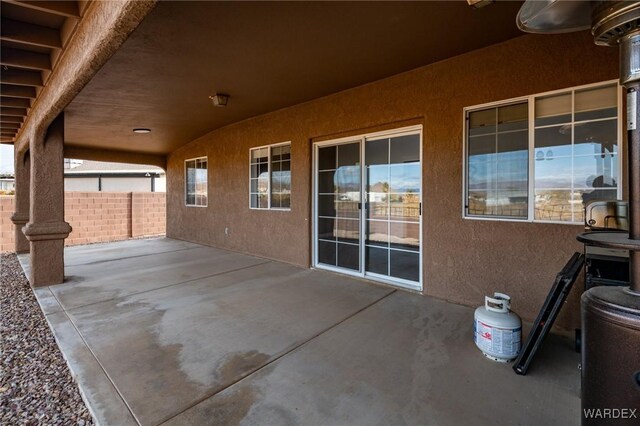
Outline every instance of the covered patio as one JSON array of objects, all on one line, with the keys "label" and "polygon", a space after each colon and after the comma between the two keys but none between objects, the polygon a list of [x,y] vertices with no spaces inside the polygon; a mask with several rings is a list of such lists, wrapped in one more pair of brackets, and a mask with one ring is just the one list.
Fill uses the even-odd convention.
[{"label": "covered patio", "polygon": [[[63,284],[35,289],[36,296],[95,419],[101,424],[425,424],[495,423],[529,425],[579,423],[579,355],[573,351],[571,339],[551,335],[528,376],[515,376],[510,365],[490,362],[473,346],[473,309],[426,296],[422,297],[362,280],[168,238],[159,238],[65,248],[67,278]],[[19,256],[25,272],[29,273],[29,255]]]}]

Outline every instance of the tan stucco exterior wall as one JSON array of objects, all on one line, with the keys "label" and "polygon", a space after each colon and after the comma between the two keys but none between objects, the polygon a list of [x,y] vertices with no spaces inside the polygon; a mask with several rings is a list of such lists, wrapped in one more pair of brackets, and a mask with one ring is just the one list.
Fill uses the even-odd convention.
[{"label": "tan stucco exterior wall", "polygon": [[[583,249],[574,238],[582,230],[581,226],[466,220],[462,218],[462,181],[463,107],[617,78],[617,50],[594,46],[589,34],[579,33],[559,36],[528,35],[370,84],[245,121],[212,132],[188,144],[171,154],[168,159],[167,204],[167,236],[266,257],[308,267],[311,258],[312,140],[418,123],[423,124],[423,231],[424,293],[466,305],[481,305],[484,296],[498,290],[513,296],[513,309],[526,320],[534,319],[557,273],[574,251]],[[249,190],[249,148],[284,141],[292,141],[292,207],[290,212],[249,210]],[[207,155],[209,163],[208,208],[184,207],[184,159]],[[571,329],[578,324],[578,291],[574,291],[557,323]],[[233,96],[228,108],[233,108]]]}]

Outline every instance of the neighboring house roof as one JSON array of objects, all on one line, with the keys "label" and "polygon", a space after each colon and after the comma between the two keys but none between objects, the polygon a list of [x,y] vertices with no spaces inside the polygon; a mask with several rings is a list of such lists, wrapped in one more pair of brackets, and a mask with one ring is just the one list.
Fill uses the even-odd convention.
[{"label": "neighboring house roof", "polygon": [[83,174],[123,174],[130,173],[135,174],[144,173],[165,174],[164,170],[158,167],[145,165],[130,164],[106,162],[90,161],[85,160],[82,164],[64,171],[64,175]]}]

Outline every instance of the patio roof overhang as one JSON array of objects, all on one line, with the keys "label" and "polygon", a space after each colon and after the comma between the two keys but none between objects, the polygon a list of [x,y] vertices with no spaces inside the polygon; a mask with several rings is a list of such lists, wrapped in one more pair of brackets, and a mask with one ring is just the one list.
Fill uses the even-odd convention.
[{"label": "patio roof overhang", "polygon": [[[99,71],[80,75],[80,81],[72,81],[74,69],[60,69],[60,79],[50,81],[51,89],[75,85],[72,95],[56,101],[57,109],[63,107],[65,114],[65,150],[87,158],[117,161],[118,155],[108,156],[109,152],[146,154],[138,160],[157,165],[156,157],[163,156],[209,131],[252,117],[331,94],[516,37],[521,35],[515,24],[515,17],[521,2],[501,2],[479,10],[470,7],[466,1],[450,2],[351,3],[331,2],[308,3],[304,2],[160,2],[142,19],[144,7],[137,6],[140,24],[121,45],[115,44],[97,56],[93,63],[105,62]],[[227,108],[214,108],[208,96],[223,92],[231,96]],[[15,138],[18,148],[25,146],[24,126]],[[151,128],[151,133],[142,136],[131,131],[138,127]],[[29,110],[26,116],[48,114],[44,102],[40,111]],[[394,103],[397,99],[380,99],[381,107]],[[136,28],[135,20],[129,19],[130,27]],[[92,23],[100,28],[110,24]]]}]

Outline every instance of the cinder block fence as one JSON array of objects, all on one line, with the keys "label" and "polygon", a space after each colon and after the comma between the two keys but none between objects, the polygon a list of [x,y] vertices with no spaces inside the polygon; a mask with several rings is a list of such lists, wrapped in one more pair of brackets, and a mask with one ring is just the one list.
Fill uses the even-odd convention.
[{"label": "cinder block fence", "polygon": [[[165,234],[166,213],[165,200],[165,193],[145,193],[133,192],[129,193],[113,192],[65,192],[65,219],[72,226],[73,231],[65,241],[66,245],[71,245],[122,240],[137,237],[161,235]],[[14,209],[14,196],[0,196],[0,252],[14,251],[14,226],[10,219]]]}]

